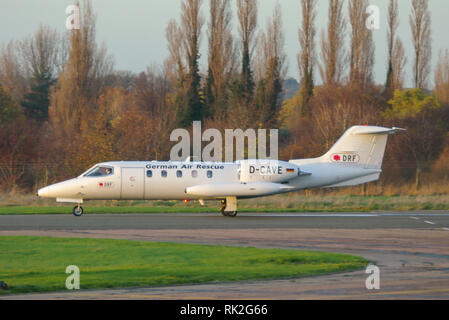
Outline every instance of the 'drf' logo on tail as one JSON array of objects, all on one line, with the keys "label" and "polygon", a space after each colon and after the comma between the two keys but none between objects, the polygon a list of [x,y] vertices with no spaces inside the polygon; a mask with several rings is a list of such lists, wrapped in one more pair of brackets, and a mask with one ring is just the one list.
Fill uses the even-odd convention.
[{"label": "'drf' logo on tail", "polygon": [[332,162],[345,163],[359,163],[360,161],[360,157],[358,154],[354,153],[340,153],[338,154],[334,154],[331,156],[331,160]]}]

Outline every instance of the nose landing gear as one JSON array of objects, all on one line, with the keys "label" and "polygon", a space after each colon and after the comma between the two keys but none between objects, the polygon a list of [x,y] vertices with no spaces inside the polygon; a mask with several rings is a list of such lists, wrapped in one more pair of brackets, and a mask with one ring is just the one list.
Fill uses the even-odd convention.
[{"label": "nose landing gear", "polygon": [[221,201],[222,207],[221,205],[220,211],[223,216],[230,217],[235,217],[238,215],[237,206],[237,199],[234,197],[230,197],[232,198],[227,198]]},{"label": "nose landing gear", "polygon": [[82,207],[79,204],[73,208],[73,214],[74,216],[79,217],[83,215],[84,211]]}]

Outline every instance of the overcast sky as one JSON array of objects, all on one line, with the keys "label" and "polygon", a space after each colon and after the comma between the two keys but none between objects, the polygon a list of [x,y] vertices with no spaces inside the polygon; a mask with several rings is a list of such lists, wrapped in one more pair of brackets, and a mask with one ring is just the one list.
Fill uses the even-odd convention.
[{"label": "overcast sky", "polygon": [[[179,18],[181,0],[92,0],[93,6],[97,16],[97,39],[99,43],[105,42],[109,53],[113,56],[117,69],[138,72],[145,70],[150,64],[161,64],[167,55],[165,32],[166,25],[171,18]],[[11,40],[19,40],[31,35],[35,32],[40,24],[47,24],[64,32],[66,17],[65,8],[76,1],[60,0],[0,0],[0,43],[5,43]],[[281,3],[283,18],[283,27],[286,39],[285,49],[289,64],[288,75],[298,79],[296,56],[299,50],[298,33],[301,18],[300,0],[259,0],[259,28],[263,28],[277,1]],[[449,0],[429,0],[432,19],[433,56],[432,71],[437,61],[439,50],[449,48]],[[376,57],[375,78],[377,83],[384,83],[387,45],[386,36],[387,29],[386,24],[387,12],[389,0],[370,0],[370,4],[379,6],[381,13],[381,28],[373,33],[376,46]],[[399,35],[404,43],[408,60],[406,80],[406,85],[411,85],[411,71],[413,56],[410,28],[409,29],[410,0],[399,0],[400,20]],[[317,30],[319,35],[327,23],[328,0],[318,0]],[[202,68],[205,69],[205,57],[207,53],[205,28],[203,28],[202,49]],[[208,0],[203,0],[203,16],[208,19]],[[320,81],[318,73],[315,80]],[[235,4],[233,10],[235,17]]]}]

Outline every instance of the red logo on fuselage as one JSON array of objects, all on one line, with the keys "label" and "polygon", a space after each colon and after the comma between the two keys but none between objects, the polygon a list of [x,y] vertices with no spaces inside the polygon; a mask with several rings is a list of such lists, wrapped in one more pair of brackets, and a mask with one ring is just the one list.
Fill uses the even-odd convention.
[{"label": "red logo on fuselage", "polygon": [[360,162],[360,157],[358,154],[354,153],[343,153],[341,154],[335,154],[331,156],[331,160],[334,162],[345,163],[356,163]]},{"label": "red logo on fuselage", "polygon": [[113,186],[113,182],[101,182],[97,185],[101,188],[109,188]]}]

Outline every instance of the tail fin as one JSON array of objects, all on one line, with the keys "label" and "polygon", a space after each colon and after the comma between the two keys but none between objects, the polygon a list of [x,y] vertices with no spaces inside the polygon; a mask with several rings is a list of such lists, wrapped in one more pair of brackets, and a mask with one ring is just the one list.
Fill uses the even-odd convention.
[{"label": "tail fin", "polygon": [[405,130],[398,128],[387,128],[372,126],[354,126],[347,130],[344,134],[328,152],[323,156],[323,160],[337,163],[352,164],[368,169],[381,169],[387,141],[388,135]]}]

